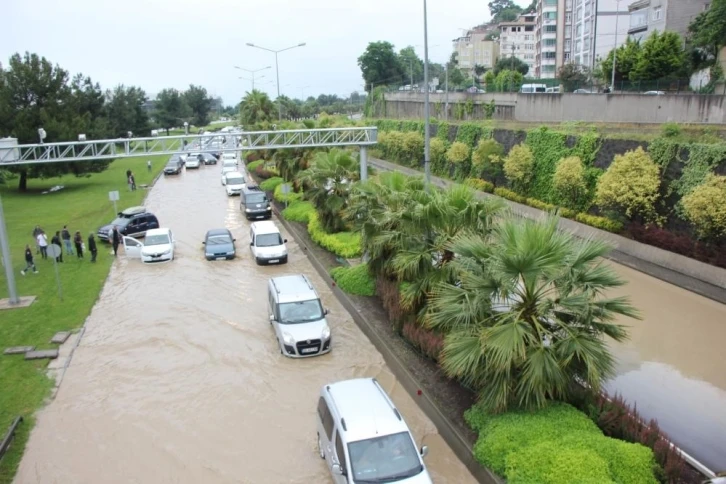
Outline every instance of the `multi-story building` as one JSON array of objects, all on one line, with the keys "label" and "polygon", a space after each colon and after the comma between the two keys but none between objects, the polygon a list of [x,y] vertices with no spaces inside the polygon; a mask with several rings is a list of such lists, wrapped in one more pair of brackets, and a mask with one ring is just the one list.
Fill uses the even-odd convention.
[{"label": "multi-story building", "polygon": [[612,49],[624,43],[627,37],[629,11],[625,0],[575,0],[572,15],[571,50],[571,60],[576,63],[592,69],[598,60],[605,58]]},{"label": "multi-story building", "polygon": [[499,46],[497,42],[492,40],[486,40],[493,29],[487,28],[469,30],[466,35],[454,40],[453,45],[454,50],[457,54],[458,64],[459,68],[473,75],[475,65],[480,65],[489,69],[495,65],[499,57]]},{"label": "multi-story building", "polygon": [[572,13],[572,0],[537,0],[535,31],[535,68],[533,77],[541,79],[555,78],[561,66],[570,60]]},{"label": "multi-story building", "polygon": [[500,32],[499,43],[499,51],[500,57],[514,56],[526,63],[529,67],[528,76],[534,76],[535,70],[535,42],[536,44],[535,31],[536,17],[534,13],[528,14],[521,14],[513,22],[502,22],[498,24]]},{"label": "multi-story building", "polygon": [[698,14],[708,9],[712,0],[636,0],[628,5],[629,15],[629,28],[627,32],[629,37],[636,40],[644,40],[654,31],[675,31],[684,38],[688,30],[688,26]]}]

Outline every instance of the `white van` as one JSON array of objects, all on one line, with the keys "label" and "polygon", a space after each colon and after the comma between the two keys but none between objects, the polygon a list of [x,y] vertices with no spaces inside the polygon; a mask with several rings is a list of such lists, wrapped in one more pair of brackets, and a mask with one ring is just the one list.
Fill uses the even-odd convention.
[{"label": "white van", "polygon": [[431,480],[423,460],[429,451],[425,445],[418,451],[414,438],[397,408],[375,378],[358,378],[325,385],[320,391],[317,409],[317,438],[320,458],[326,461],[336,484],[348,484],[378,482],[395,482],[413,484],[432,484]]},{"label": "white van", "polygon": [[288,259],[288,252],[286,247],[287,239],[283,239],[281,233],[273,221],[260,221],[251,224],[250,233],[250,245],[252,254],[259,265],[266,264],[282,263],[287,263]]},{"label": "white van", "polygon": [[545,93],[548,87],[544,84],[523,84],[520,89],[519,93]]},{"label": "white van", "polygon": [[236,165],[238,162],[238,158],[236,153],[234,152],[225,152],[222,154],[222,158],[223,162],[226,161],[234,161]]}]

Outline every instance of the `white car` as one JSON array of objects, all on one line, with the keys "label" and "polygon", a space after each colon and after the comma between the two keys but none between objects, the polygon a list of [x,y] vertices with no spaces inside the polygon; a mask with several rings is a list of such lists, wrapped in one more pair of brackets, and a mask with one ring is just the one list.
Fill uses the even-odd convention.
[{"label": "white car", "polygon": [[283,239],[282,235],[273,221],[260,221],[251,224],[250,233],[250,245],[251,253],[258,265],[279,263],[283,264],[288,262],[287,239]]},{"label": "white car", "polygon": [[123,239],[124,250],[127,257],[134,258],[140,258],[143,263],[152,263],[170,261],[174,260],[174,250],[175,242],[172,231],[167,228],[151,229],[146,232],[146,236],[143,243],[135,238],[124,236]]},{"label": "white car", "polygon": [[222,185],[225,185],[226,181],[226,174],[229,173],[234,172],[238,172],[238,169],[236,163],[232,163],[227,161],[223,163],[222,167],[221,176],[221,181]]},{"label": "white car", "polygon": [[187,169],[192,168],[199,168],[201,163],[200,161],[201,155],[198,153],[191,153],[186,157],[185,164],[185,165]]},{"label": "white car", "polygon": [[246,178],[242,173],[234,171],[236,172],[228,172],[223,175],[223,185],[225,186],[226,192],[228,196],[239,195],[246,184]]}]

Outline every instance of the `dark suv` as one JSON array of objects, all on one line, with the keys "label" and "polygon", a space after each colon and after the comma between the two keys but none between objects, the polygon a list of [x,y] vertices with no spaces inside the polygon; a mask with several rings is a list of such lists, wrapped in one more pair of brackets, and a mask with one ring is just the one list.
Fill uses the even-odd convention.
[{"label": "dark suv", "polygon": [[258,185],[244,185],[240,194],[240,210],[244,212],[247,219],[267,219],[271,218],[272,212],[271,206],[266,194]]},{"label": "dark suv", "polygon": [[131,207],[117,214],[117,218],[109,224],[103,226],[98,229],[97,234],[98,238],[108,242],[110,233],[115,224],[118,228],[119,232],[124,236],[137,237],[143,237],[147,230],[155,229],[160,227],[156,216],[146,211],[145,207],[138,206],[136,207]]}]

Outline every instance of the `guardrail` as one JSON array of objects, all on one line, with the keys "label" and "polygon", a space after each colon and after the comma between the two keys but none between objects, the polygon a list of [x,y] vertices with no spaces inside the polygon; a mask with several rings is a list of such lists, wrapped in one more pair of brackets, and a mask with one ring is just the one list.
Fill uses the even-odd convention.
[{"label": "guardrail", "polygon": [[0,460],[1,460],[9,448],[12,441],[17,428],[22,421],[23,423],[23,417],[18,415],[13,421],[8,431],[0,444]]}]

